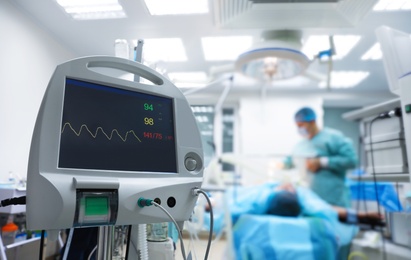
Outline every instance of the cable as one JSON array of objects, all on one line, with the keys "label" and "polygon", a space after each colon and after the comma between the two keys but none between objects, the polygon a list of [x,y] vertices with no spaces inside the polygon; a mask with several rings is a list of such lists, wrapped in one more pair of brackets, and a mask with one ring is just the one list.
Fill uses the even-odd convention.
[{"label": "cable", "polygon": [[[359,172],[357,180],[358,182],[358,186],[357,190],[358,194],[358,200],[356,206],[356,210],[357,214],[360,210],[360,207],[361,201],[363,202],[364,210],[367,215],[368,213],[367,204],[366,200],[365,191],[364,181],[363,181],[361,172]],[[362,153],[361,148],[364,142],[363,143],[363,139],[360,135],[359,139],[358,148],[357,146],[358,152],[358,163],[360,170],[363,168],[362,161]]]},{"label": "cable", "polygon": [[183,241],[182,232],[179,227],[176,221],[175,220],[167,210],[157,203],[153,201],[151,201],[151,204],[159,208],[172,220],[178,231],[180,240],[181,240],[180,242],[182,254],[184,260],[187,260],[185,252],[184,245]]},{"label": "cable", "polygon": [[12,205],[25,205],[26,203],[26,196],[22,196],[20,197],[16,197],[2,200],[0,203],[0,207],[4,207]]},{"label": "cable", "polygon": [[[190,237],[190,241],[189,248],[195,247],[193,246],[194,242],[194,239],[197,241],[199,240],[196,232],[194,227],[192,225],[188,225],[189,233]],[[193,250],[194,254],[194,259],[197,260],[197,257],[196,250]],[[194,235],[195,237],[196,238],[193,238]]]},{"label": "cable", "polygon": [[42,230],[41,233],[40,249],[39,254],[39,260],[43,260],[43,254],[44,242],[45,234],[45,230]]},{"label": "cable", "polygon": [[380,119],[396,117],[400,117],[402,116],[402,112],[400,107],[398,107],[391,110],[387,111],[380,114],[379,114],[377,118]]},{"label": "cable", "polygon": [[[137,203],[139,207],[143,207],[153,205],[159,208],[172,220],[176,227],[178,231],[181,242],[180,244],[183,257],[184,260],[186,260],[186,256],[185,251],[182,234],[182,232],[179,227],[177,223],[170,213],[164,208],[153,200],[149,199],[141,198],[139,198]],[[214,218],[213,214],[212,205],[210,200],[207,194],[203,190],[196,188],[192,190],[192,194],[196,196],[200,193],[205,196],[206,199],[210,207],[210,231],[209,235],[208,242],[204,259],[207,260],[208,258],[209,253],[211,245],[213,230],[214,222],[213,218]]]},{"label": "cable", "polygon": [[[378,214],[381,216],[380,204],[379,199],[378,189],[376,176],[375,169],[373,151],[372,143],[373,145],[372,138],[372,126],[374,122],[380,119],[385,118],[385,114],[381,114],[375,118],[371,120],[369,129],[370,139],[370,155],[372,167],[372,171],[374,183],[375,192],[376,196],[377,206]],[[384,235],[383,230],[381,227],[381,236],[383,247],[383,259],[386,260],[385,237],[384,239]]]},{"label": "cable", "polygon": [[[130,224],[128,227],[127,242],[128,243],[126,249],[125,259],[128,259],[129,253],[129,244],[132,243],[134,247],[136,246],[131,242],[131,233],[132,227]],[[137,248],[135,248],[136,251],[137,253]]]},{"label": "cable", "polygon": [[75,228],[71,228],[69,234],[69,235],[66,241],[66,244],[63,257],[63,260],[67,260],[68,254],[70,249],[72,237],[73,237],[74,229]]},{"label": "cable", "polygon": [[207,193],[200,189],[196,189],[197,194],[200,193],[205,197],[209,205],[210,209],[210,229],[208,241],[207,247],[204,260],[205,259],[206,260],[208,259],[208,257],[211,245],[213,231],[214,221],[213,217],[214,218],[212,206],[211,202],[207,194]]},{"label": "cable", "polygon": [[91,260],[91,258],[93,254],[96,250],[97,249],[97,245],[96,245],[91,252],[88,257],[87,260]]},{"label": "cable", "polygon": [[367,255],[359,251],[353,251],[355,252],[351,252],[348,257],[348,260],[350,260],[357,256],[363,259],[368,260],[368,259]]},{"label": "cable", "polygon": [[[362,192],[360,192],[364,189],[361,189],[362,179],[362,175],[361,171],[362,167],[362,160],[361,151],[362,139],[360,135],[359,139],[358,148],[357,146],[358,157],[358,161],[359,171],[357,180],[358,182],[357,192],[358,194],[358,200],[356,206],[356,211],[359,212],[359,209],[361,200],[360,193],[362,194]],[[364,198],[364,202],[365,204],[365,200]]]}]

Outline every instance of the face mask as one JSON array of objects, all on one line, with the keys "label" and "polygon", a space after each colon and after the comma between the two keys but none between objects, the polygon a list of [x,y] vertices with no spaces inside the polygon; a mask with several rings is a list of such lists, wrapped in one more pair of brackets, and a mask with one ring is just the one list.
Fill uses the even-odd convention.
[{"label": "face mask", "polygon": [[298,127],[298,131],[301,136],[305,138],[308,138],[309,137],[309,133],[307,129],[304,127]]}]

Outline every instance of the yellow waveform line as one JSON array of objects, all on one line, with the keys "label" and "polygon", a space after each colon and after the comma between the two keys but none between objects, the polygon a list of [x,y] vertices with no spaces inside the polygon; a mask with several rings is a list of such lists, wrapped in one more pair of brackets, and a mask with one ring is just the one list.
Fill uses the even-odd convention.
[{"label": "yellow waveform line", "polygon": [[100,131],[105,135],[108,140],[112,140],[114,133],[116,133],[119,138],[124,142],[126,142],[129,134],[132,134],[140,143],[141,141],[135,133],[134,130],[130,130],[126,132],[125,137],[122,137],[116,128],[112,130],[110,135],[109,135],[104,131],[102,127],[98,127],[95,132],[95,134],[93,134],[89,128],[84,124],[81,125],[79,132],[78,132],[73,128],[69,122],[66,122],[63,126],[61,133],[62,135],[67,125],[75,134],[75,135],[79,137],[81,134],[83,129],[84,129],[94,138],[96,138],[98,134],[99,130]]}]

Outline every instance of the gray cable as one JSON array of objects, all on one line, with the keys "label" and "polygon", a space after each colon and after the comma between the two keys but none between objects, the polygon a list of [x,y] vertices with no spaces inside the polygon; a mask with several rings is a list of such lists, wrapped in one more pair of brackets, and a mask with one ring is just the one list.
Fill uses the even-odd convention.
[{"label": "gray cable", "polygon": [[73,236],[74,230],[74,228],[71,228],[69,234],[68,238],[67,239],[64,253],[63,258],[63,260],[66,260],[70,249],[71,241]]},{"label": "gray cable", "polygon": [[155,206],[159,208],[172,220],[178,231],[178,235],[179,234],[181,248],[183,259],[186,260],[185,248],[184,247],[183,241],[182,232],[179,227],[176,221],[175,220],[167,210],[157,203],[153,201],[150,203]]},{"label": "gray cable", "polygon": [[97,249],[97,245],[96,245],[91,252],[88,257],[87,260],[91,260],[91,258],[93,254],[96,250]]},{"label": "gray cable", "polygon": [[206,260],[208,259],[208,257],[211,245],[213,230],[214,221],[213,218],[213,211],[211,202],[207,194],[207,193],[200,189],[199,190],[198,188],[197,193],[201,193],[206,199],[209,205],[210,209],[210,229],[208,241],[207,247],[204,260],[205,259]]}]

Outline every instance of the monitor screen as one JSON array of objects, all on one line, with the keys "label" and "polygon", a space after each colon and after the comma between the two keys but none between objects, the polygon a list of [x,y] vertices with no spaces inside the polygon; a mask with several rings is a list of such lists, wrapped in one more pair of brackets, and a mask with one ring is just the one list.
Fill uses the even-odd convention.
[{"label": "monitor screen", "polygon": [[83,81],[72,79],[66,79],[61,129],[59,160],[58,164],[59,168],[91,169],[100,170],[161,172],[172,173],[177,172],[173,103],[172,99]]}]

